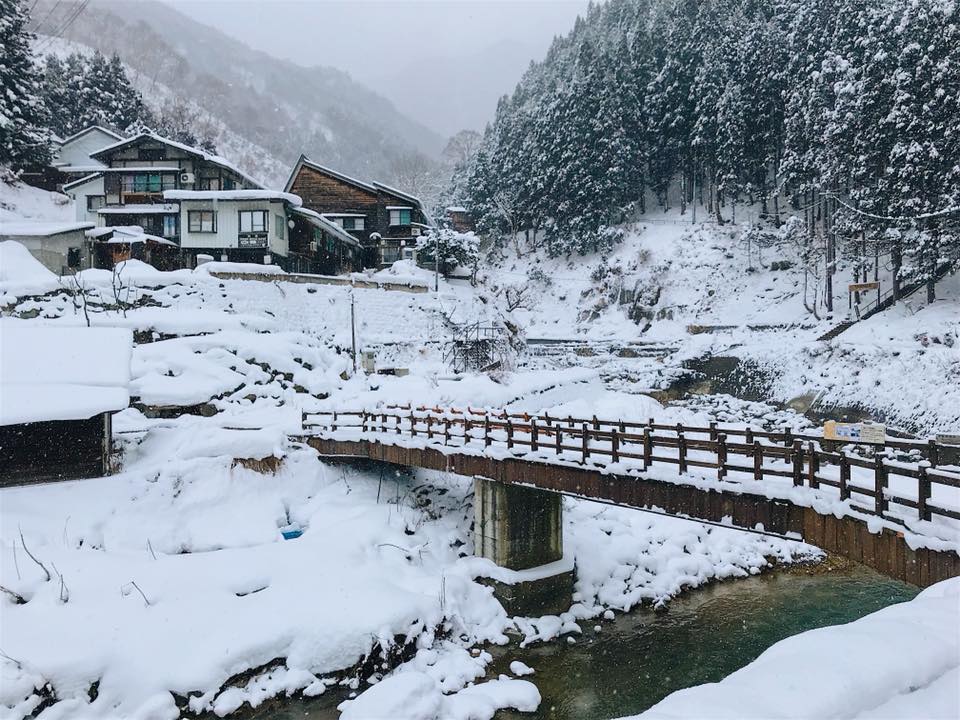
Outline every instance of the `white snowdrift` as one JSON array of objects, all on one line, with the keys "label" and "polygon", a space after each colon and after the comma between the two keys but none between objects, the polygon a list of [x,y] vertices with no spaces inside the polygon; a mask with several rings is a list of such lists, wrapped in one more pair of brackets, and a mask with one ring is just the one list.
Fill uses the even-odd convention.
[{"label": "white snowdrift", "polygon": [[636,718],[670,720],[685,718],[733,719],[786,717],[799,718],[957,718],[960,714],[960,577],[930,587],[910,602],[890,606],[851,623],[804,632],[775,644],[749,665],[716,683],[679,690]]}]

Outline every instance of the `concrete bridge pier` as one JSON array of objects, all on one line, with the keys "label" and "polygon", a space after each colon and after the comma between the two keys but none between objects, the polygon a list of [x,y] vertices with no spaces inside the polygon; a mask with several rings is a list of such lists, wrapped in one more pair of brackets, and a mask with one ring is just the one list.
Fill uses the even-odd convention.
[{"label": "concrete bridge pier", "polygon": [[561,494],[525,486],[501,482],[477,476],[474,480],[474,542],[476,555],[490,560],[506,571],[480,581],[493,587],[495,595],[510,615],[535,616],[560,613],[568,609],[572,599],[574,572],[572,559],[563,559],[562,499]]}]

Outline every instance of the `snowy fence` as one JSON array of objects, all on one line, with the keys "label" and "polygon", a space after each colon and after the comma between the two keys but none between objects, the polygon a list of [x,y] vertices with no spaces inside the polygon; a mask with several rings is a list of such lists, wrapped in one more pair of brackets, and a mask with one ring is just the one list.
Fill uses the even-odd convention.
[{"label": "snowy fence", "polygon": [[[466,409],[391,406],[378,411],[334,411],[305,414],[304,427],[309,430],[378,436],[388,443],[391,436],[407,437],[443,447],[472,448],[484,454],[505,448],[508,454],[556,462],[645,471],[659,464],[676,466],[680,475],[715,474],[717,482],[751,482],[810,489],[846,504],[851,509],[905,526],[910,520],[913,532],[924,533],[915,522],[940,523],[960,520],[960,467],[939,466],[947,448],[931,441],[889,439],[884,445],[826,440],[819,436],[719,426],[714,422],[705,427],[659,424],[653,419],[643,422],[535,415]],[[872,458],[857,455],[866,446],[872,448]]]}]

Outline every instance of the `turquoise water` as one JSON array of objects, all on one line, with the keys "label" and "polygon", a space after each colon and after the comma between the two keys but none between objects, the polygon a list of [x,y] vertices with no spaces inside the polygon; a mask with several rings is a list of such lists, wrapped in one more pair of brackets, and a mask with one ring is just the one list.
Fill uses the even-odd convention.
[{"label": "turquoise water", "polygon": [[[719,680],[750,662],[775,642],[805,630],[849,622],[891,604],[911,599],[919,590],[859,566],[848,569],[809,575],[794,571],[719,583],[689,593],[672,601],[665,612],[642,608],[609,621],[581,622],[584,632],[573,645],[562,639],[522,649],[515,644],[490,649],[496,658],[490,668],[490,677],[506,673],[510,662],[518,659],[537,670],[532,677],[544,698],[537,713],[500,712],[497,719],[602,720],[642,712],[676,689]],[[347,696],[338,693],[311,700],[292,700],[245,716],[267,720],[331,720],[339,716],[334,707]]]}]

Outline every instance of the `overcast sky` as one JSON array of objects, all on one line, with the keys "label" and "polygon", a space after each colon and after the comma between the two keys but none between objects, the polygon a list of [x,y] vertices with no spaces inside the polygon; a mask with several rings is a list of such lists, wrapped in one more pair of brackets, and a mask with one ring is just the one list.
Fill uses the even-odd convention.
[{"label": "overcast sky", "polygon": [[391,99],[402,111],[446,136],[464,127],[479,129],[493,116],[498,96],[511,91],[531,59],[541,59],[554,36],[570,30],[577,15],[586,11],[586,0],[163,0],[194,19],[217,28],[255,48],[307,66],[318,64],[335,66]]}]

